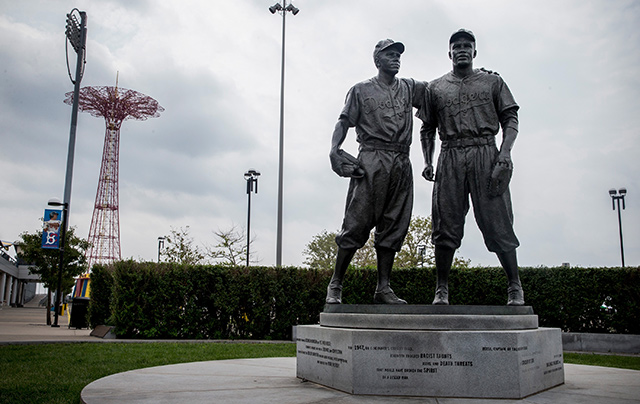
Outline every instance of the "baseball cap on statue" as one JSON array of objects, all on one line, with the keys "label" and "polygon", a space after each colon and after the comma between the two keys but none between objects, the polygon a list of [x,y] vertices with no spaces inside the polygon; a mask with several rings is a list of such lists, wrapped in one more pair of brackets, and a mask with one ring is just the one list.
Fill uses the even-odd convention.
[{"label": "baseball cap on statue", "polygon": [[397,49],[401,54],[405,51],[405,46],[400,42],[396,42],[390,39],[384,39],[379,41],[376,45],[374,49],[373,55],[374,59],[375,60],[379,53],[388,48],[393,47],[397,48]]},{"label": "baseball cap on statue", "polygon": [[456,31],[451,35],[449,43],[451,44],[452,42],[460,36],[466,36],[472,40],[475,44],[476,40],[475,37],[472,31],[462,28]]}]

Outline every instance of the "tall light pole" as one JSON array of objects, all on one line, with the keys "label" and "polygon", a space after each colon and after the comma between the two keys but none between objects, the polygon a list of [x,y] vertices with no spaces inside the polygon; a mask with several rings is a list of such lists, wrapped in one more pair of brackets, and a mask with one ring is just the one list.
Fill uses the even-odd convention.
[{"label": "tall light pole", "polygon": [[[70,43],[77,54],[75,78],[72,79],[68,61],[68,48],[66,53],[69,76],[74,86],[74,96],[72,110],[68,150],[65,181],[64,196],[63,202],[66,204],[67,214],[70,209],[70,203],[72,183],[75,148],[80,84],[83,76],[86,51],[86,46],[87,28],[86,30],[87,17],[86,12],[80,11],[75,7],[67,16],[65,33],[67,40],[66,45]],[[65,218],[65,222],[68,226],[68,218]],[[77,20],[79,15],[80,21]]]},{"label": "tall light pole", "polygon": [[623,240],[623,234],[622,229],[621,214],[620,201],[622,201],[622,209],[625,210],[625,197],[627,193],[626,188],[622,188],[617,191],[614,189],[610,189],[609,193],[612,199],[612,204],[613,210],[616,210],[616,201],[617,203],[618,217],[619,229],[620,245],[622,266],[624,269],[625,265],[624,255]]},{"label": "tall light pole", "polygon": [[246,191],[248,196],[248,205],[247,228],[247,237],[246,260],[246,266],[249,267],[250,263],[250,230],[251,208],[251,193],[255,191],[256,195],[258,191],[258,178],[261,174],[257,170],[251,169],[244,174],[247,185]]},{"label": "tall light pole", "polygon": [[75,7],[67,16],[65,33],[67,41],[66,45],[70,43],[77,55],[75,79],[71,77],[68,59],[68,48],[66,53],[69,76],[74,86],[74,99],[72,110],[65,179],[64,198],[63,203],[55,200],[50,200],[48,204],[51,206],[63,206],[63,216],[61,224],[59,249],[60,250],[58,282],[56,295],[54,323],[51,327],[59,327],[58,323],[59,311],[61,300],[62,275],[64,263],[64,250],[66,233],[69,221],[70,200],[71,194],[73,171],[78,109],[78,104],[80,85],[84,71],[85,52],[87,31],[86,27],[87,17],[86,12],[80,11]]},{"label": "tall light pole", "polygon": [[287,0],[282,0],[282,4],[276,3],[268,9],[273,14],[279,11],[282,15],[282,47],[281,70],[281,83],[280,106],[280,123],[279,146],[279,165],[278,188],[277,228],[276,243],[276,267],[282,267],[282,236],[283,214],[283,195],[284,143],[284,88],[285,66],[285,29],[286,13],[291,11],[293,15],[298,15],[299,9],[294,6],[290,3],[287,5]]}]

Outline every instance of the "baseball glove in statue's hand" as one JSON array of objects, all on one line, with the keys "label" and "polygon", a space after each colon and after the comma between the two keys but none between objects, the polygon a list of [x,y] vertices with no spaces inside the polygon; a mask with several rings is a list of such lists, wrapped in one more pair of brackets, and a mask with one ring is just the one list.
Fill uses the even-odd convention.
[{"label": "baseball glove in statue's hand", "polygon": [[494,167],[488,184],[489,196],[492,197],[496,197],[501,195],[507,190],[512,176],[513,168],[513,164],[509,161],[498,161]]},{"label": "baseball glove in statue's hand", "polygon": [[336,150],[338,151],[332,151],[329,155],[333,171],[337,173],[340,177],[360,178],[364,177],[365,172],[360,165],[359,161],[353,156],[341,149]]}]

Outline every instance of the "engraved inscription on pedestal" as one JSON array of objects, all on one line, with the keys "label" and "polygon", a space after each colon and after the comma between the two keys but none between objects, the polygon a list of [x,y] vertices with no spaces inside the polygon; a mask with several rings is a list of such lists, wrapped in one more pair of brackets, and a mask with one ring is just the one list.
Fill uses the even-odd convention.
[{"label": "engraved inscription on pedestal", "polygon": [[313,326],[298,326],[297,376],[321,384],[354,394],[430,396],[520,398],[563,383],[564,379],[561,344],[559,330],[551,329],[499,331],[489,330],[467,331],[364,330]]},{"label": "engraved inscription on pedestal", "polygon": [[316,364],[323,366],[329,366],[335,368],[339,368],[341,363],[347,364],[348,360],[344,358],[343,352],[341,349],[333,348],[330,341],[320,340],[309,338],[298,338],[298,342],[302,344],[298,346],[297,351],[298,355],[305,355],[316,359]]}]

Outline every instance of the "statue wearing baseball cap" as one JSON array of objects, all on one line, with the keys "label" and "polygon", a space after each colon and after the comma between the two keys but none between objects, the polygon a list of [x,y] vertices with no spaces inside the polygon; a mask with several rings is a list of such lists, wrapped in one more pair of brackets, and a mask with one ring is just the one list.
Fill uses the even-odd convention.
[{"label": "statue wearing baseball cap", "polygon": [[[404,44],[388,39],[378,41],[372,57],[378,70],[377,76],[356,84],[350,89],[332,137],[330,159],[333,170],[340,176],[350,178],[344,218],[341,229],[336,238],[338,251],[334,273],[327,289],[326,304],[338,304],[342,302],[342,284],[347,269],[354,255],[368,240],[371,230],[375,228],[375,246],[377,257],[378,280],[373,303],[384,304],[407,304],[404,300],[398,298],[390,287],[390,274],[396,253],[400,251],[410,223],[413,203],[413,180],[409,154],[413,125],[413,107],[419,107],[424,100],[425,83],[409,79],[396,77],[400,67],[400,57],[405,49]],[[359,144],[359,153],[357,158],[340,149],[350,127],[355,127],[356,139]]]},{"label": "statue wearing baseball cap", "polygon": [[[511,151],[518,133],[518,106],[504,80],[497,74],[481,69],[473,69],[473,60],[476,56],[476,38],[472,31],[461,29],[451,35],[449,43],[449,57],[452,61],[453,71],[429,83],[426,100],[418,114],[423,121],[421,140],[425,163],[423,177],[429,181],[434,181],[432,205],[433,240],[437,273],[437,284],[433,304],[448,304],[448,276],[456,249],[460,247],[470,198],[473,205],[474,216],[489,251],[496,253],[507,275],[507,305],[524,305],[524,295],[519,277],[516,250],[520,244],[513,230],[513,216],[509,187],[512,169]],[[434,178],[433,160],[436,128],[441,141],[441,149]],[[502,140],[498,148],[496,144],[496,135],[502,129]]]}]

